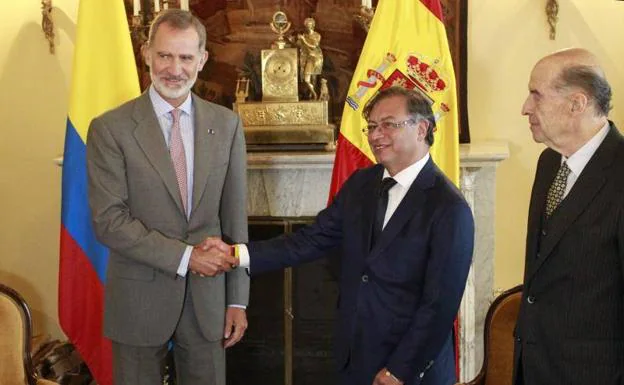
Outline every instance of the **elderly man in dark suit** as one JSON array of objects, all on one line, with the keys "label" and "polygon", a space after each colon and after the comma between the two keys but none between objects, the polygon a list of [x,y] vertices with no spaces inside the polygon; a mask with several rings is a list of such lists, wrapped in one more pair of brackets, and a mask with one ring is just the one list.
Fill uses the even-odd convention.
[{"label": "elderly man in dark suit", "polygon": [[375,96],[363,111],[368,123],[366,130],[371,148],[379,164],[356,172],[346,182],[332,204],[317,216],[315,223],[291,235],[240,247],[241,266],[249,266],[252,275],[321,258],[326,250],[341,247],[340,293],[335,336],[335,357],[342,385],[424,384],[431,385],[449,385],[455,383],[455,364],[452,340],[452,327],[463,293],[473,251],[474,224],[471,210],[459,191],[443,174],[430,158],[429,149],[433,142],[435,122],[429,102],[418,92],[397,87],[384,90]]},{"label": "elderly man in dark suit", "polygon": [[624,385],[624,139],[615,126],[607,117],[610,107],[611,89],[595,57],[584,49],[567,49],[542,58],[534,67],[529,82],[529,95],[522,109],[522,114],[527,115],[534,140],[547,146],[539,158],[529,211],[523,299],[515,333],[514,383],[530,385],[588,385]]},{"label": "elderly man in dark suit", "polygon": [[93,120],[88,134],[87,149],[90,205],[97,237],[111,249],[106,286],[104,332],[112,341],[115,385],[161,384],[161,370],[170,339],[174,341],[174,356],[179,384],[225,384],[225,347],[233,345],[242,337],[247,324],[245,309],[248,300],[249,278],[243,270],[228,272],[227,276],[215,274],[230,270],[236,259],[214,251],[206,252],[193,247],[210,236],[218,236],[233,242],[247,242],[246,187],[246,159],[243,128],[237,115],[224,108],[204,101],[189,91],[207,59],[205,30],[201,22],[185,11],[169,10],[161,13],[152,25],[144,53],[153,83],[143,95]]}]

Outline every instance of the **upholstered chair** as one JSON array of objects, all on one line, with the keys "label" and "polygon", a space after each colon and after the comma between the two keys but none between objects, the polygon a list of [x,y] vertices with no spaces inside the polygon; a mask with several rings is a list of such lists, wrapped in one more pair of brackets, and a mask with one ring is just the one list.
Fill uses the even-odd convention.
[{"label": "upholstered chair", "polygon": [[0,283],[0,384],[5,385],[49,385],[57,383],[37,378],[32,364],[31,353],[32,322],[29,307],[21,296],[14,290]]},{"label": "upholstered chair", "polygon": [[486,317],[484,331],[484,362],[476,378],[469,382],[457,385],[512,385],[513,360],[514,340],[513,333],[518,315],[521,301],[522,291],[522,286],[519,285],[503,293],[494,300],[489,309]]}]

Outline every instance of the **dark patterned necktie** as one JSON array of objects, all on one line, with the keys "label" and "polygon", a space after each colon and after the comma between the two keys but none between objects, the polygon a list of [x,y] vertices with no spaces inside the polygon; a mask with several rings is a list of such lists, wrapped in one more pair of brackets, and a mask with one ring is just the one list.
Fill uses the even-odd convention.
[{"label": "dark patterned necktie", "polygon": [[546,217],[549,218],[561,202],[566,188],[567,180],[570,170],[566,162],[563,162],[560,167],[551,185],[547,195],[546,208]]},{"label": "dark patterned necktie", "polygon": [[375,219],[372,236],[371,243],[371,249],[373,245],[374,247],[375,242],[379,237],[382,231],[389,198],[389,189],[393,187],[397,182],[392,177],[388,177],[383,179],[378,190],[378,198]]}]

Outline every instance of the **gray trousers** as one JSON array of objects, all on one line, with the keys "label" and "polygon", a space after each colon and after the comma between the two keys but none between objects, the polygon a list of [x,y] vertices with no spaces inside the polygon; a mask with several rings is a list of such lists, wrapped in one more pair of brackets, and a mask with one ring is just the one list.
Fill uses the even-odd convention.
[{"label": "gray trousers", "polygon": [[[187,286],[186,296],[181,317],[175,331],[172,339],[174,343],[173,349],[177,380],[177,385],[225,385],[225,352],[222,341],[209,341],[205,339],[201,332],[195,315],[190,287]],[[115,385],[161,385],[164,374],[164,366],[169,344],[151,347],[141,347],[112,342],[114,382]]]}]

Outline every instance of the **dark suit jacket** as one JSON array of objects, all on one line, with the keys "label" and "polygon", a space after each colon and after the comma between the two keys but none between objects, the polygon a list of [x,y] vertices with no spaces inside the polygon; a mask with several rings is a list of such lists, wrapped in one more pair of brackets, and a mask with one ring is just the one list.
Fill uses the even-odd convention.
[{"label": "dark suit jacket", "polygon": [[372,384],[375,374],[384,366],[408,384],[450,385],[455,379],[452,340],[452,327],[464,289],[473,251],[474,224],[470,208],[459,191],[430,160],[420,173],[385,228],[374,248],[370,251],[370,238],[379,185],[384,168],[379,165],[356,172],[344,185],[331,206],[319,213],[315,223],[291,235],[249,245],[251,274],[255,274],[294,265],[322,257],[325,251],[340,246],[342,250],[339,301],[334,345],[337,363],[343,374],[342,384]]},{"label": "dark suit jacket", "polygon": [[567,196],[548,220],[543,219],[547,192],[561,163],[561,155],[550,149],[545,150],[540,157],[532,193],[529,213],[523,298],[516,330],[514,380],[519,373],[519,361],[522,360],[524,383],[528,385],[551,385],[555,384],[576,385],[624,385],[624,139],[611,122],[610,131],[585,168]]},{"label": "dark suit jacket", "polygon": [[195,135],[193,200],[190,218],[185,215],[172,162],[147,91],[139,97],[93,120],[88,133],[87,152],[89,183],[89,198],[95,231],[100,241],[110,249],[105,296],[104,332],[106,336],[118,342],[139,346],[153,346],[165,343],[173,334],[181,313],[186,287],[191,287],[194,308],[202,333],[207,339],[215,341],[223,338],[224,315],[227,304],[248,304],[249,278],[244,271],[234,271],[224,276],[205,278],[190,274],[184,279],[176,275],[182,254],[187,244],[196,245],[208,236],[216,236],[239,242],[247,242],[246,183],[246,159],[243,129],[239,117],[230,110],[207,102],[193,95]]}]

